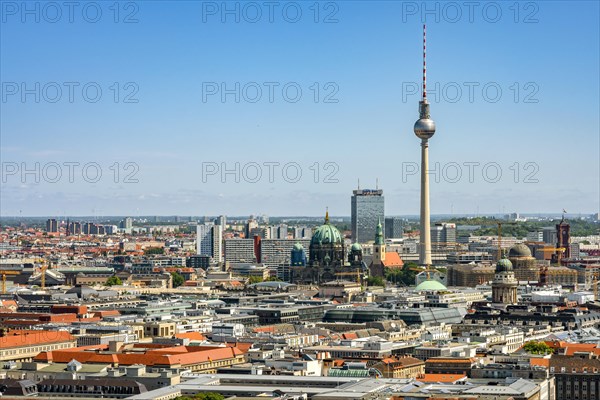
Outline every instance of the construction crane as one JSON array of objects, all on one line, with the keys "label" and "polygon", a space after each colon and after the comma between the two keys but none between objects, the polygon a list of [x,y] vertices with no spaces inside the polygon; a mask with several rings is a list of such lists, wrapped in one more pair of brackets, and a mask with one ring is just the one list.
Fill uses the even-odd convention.
[{"label": "construction crane", "polygon": [[48,267],[45,259],[41,258],[39,258],[35,261],[41,265],[39,269],[40,273],[41,287],[43,289],[45,289],[46,284],[45,280],[46,276],[46,272]]},{"label": "construction crane", "polygon": [[361,284],[361,271],[358,269],[354,270],[356,271],[350,272],[339,272],[334,275],[339,276],[355,276],[356,278],[356,282],[359,284]]},{"label": "construction crane", "polygon": [[413,267],[408,269],[412,270],[410,271],[421,272],[426,272],[426,280],[431,280],[431,273],[437,273],[441,272],[434,268],[422,267]]},{"label": "construction crane", "polygon": [[0,273],[2,276],[2,294],[6,294],[6,276],[9,275],[13,276],[20,275],[22,271],[10,269],[0,269]]},{"label": "construction crane", "polygon": [[41,268],[41,288],[44,289],[45,289],[46,284],[45,283],[47,266],[45,262],[43,262]]},{"label": "construction crane", "polygon": [[498,246],[497,257],[499,261],[502,257],[502,244],[501,246],[502,240],[502,225],[505,224],[516,225],[516,222],[502,222],[498,221],[496,222],[498,229]]}]

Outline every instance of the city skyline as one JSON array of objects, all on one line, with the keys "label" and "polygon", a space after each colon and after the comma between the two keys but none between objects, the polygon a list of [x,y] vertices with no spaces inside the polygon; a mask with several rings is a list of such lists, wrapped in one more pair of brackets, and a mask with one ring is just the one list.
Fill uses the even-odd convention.
[{"label": "city skyline", "polygon": [[[9,16],[3,22],[1,43],[3,92],[0,154],[3,164],[0,215],[169,215],[220,214],[321,215],[327,206],[334,215],[349,215],[347,196],[358,178],[372,188],[376,179],[386,191],[388,215],[418,214],[419,183],[417,146],[411,128],[418,97],[421,17],[407,13],[400,3],[340,3],[335,23],[314,23],[310,18],[295,25],[280,19],[271,24],[226,20],[203,13],[201,5],[178,3],[166,11],[151,3],[141,4],[136,23],[24,23]],[[511,10],[504,7],[501,20],[493,23],[477,14],[472,24],[464,18],[452,24],[445,14],[425,18],[436,41],[431,44],[431,77],[428,93],[443,134],[437,137],[430,156],[437,175],[431,176],[431,208],[434,214],[537,213],[568,211],[585,214],[598,212],[598,51],[597,2],[541,3],[536,13],[521,8],[517,23]],[[304,100],[294,103],[283,100],[248,102],[248,95],[235,102],[236,93],[224,99],[205,93],[215,81],[234,87],[236,83],[295,82],[304,90]],[[80,99],[50,102],[55,87],[48,82],[98,82],[105,96],[95,104]],[[180,20],[180,28],[163,37],[157,34],[173,15],[185,15],[187,10],[198,17]],[[480,90],[487,82],[502,89],[501,100],[484,99]],[[562,151],[574,132],[585,145],[574,151]],[[39,92],[22,97],[11,83],[24,83],[27,90],[41,84]],[[240,162],[239,181],[214,171],[234,168]],[[299,166],[303,177],[295,183],[293,168],[284,176],[280,169],[285,165]],[[97,162],[103,178],[94,183],[96,167],[82,174],[82,166]],[[359,29],[363,16],[379,22],[368,30]],[[78,163],[73,183],[68,180],[68,167],[62,163]],[[477,82],[474,101],[468,101],[468,82]],[[39,183],[34,174],[22,176],[23,170],[34,168],[40,164]],[[453,82],[461,88],[463,96],[453,103]],[[254,183],[251,174],[258,163],[263,178]],[[49,64],[43,72],[36,67],[38,54]],[[279,163],[272,183],[267,177],[272,163]],[[308,143],[309,152],[295,152],[296,143]],[[208,32],[216,32],[214,41],[196,40]],[[136,103],[123,102],[137,87]],[[55,164],[61,165],[62,178],[55,182]],[[332,102],[324,102],[324,97],[338,90]],[[304,40],[297,38],[298,29],[305,33]],[[120,71],[109,70],[111,65],[121,65]],[[365,144],[372,143],[372,150],[362,151]],[[26,48],[18,42],[29,39]],[[59,40],[71,46],[56,46]],[[455,181],[458,166],[461,177]]]}]

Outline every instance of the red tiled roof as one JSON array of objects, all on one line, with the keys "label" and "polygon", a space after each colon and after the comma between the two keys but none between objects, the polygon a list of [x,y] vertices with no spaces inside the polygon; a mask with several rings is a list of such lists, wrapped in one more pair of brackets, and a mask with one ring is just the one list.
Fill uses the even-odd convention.
[{"label": "red tiled roof", "polygon": [[201,340],[205,340],[207,338],[199,332],[188,332],[186,333],[179,333],[175,334],[175,337],[179,339]]},{"label": "red tiled roof", "polygon": [[0,338],[0,349],[5,349],[15,347],[21,347],[29,345],[38,344],[58,343],[62,342],[73,341],[76,339],[68,332],[64,331],[52,331],[30,330],[21,330],[14,332],[10,332],[5,336]]},{"label": "red tiled roof", "polygon": [[600,355],[600,348],[598,348],[596,344],[578,343],[571,343],[563,341],[545,341],[544,343],[554,350],[565,350],[562,352],[566,355],[572,355],[576,352],[591,352],[597,355]]},{"label": "red tiled roof", "polygon": [[432,383],[438,382],[447,383],[452,383],[462,379],[466,378],[466,375],[462,374],[445,374],[427,373],[422,376],[415,379],[421,382]]},{"label": "red tiled roof", "polygon": [[535,366],[540,366],[544,367],[549,368],[550,364],[550,359],[548,358],[543,358],[533,357],[531,358],[530,359],[530,365]]},{"label": "red tiled roof", "polygon": [[384,261],[383,259],[382,261],[383,265],[388,268],[401,267],[405,264],[404,263],[397,252],[386,252]]},{"label": "red tiled roof", "polygon": [[179,346],[149,350],[144,353],[104,353],[88,351],[77,351],[77,349],[59,350],[48,352],[44,352],[35,357],[33,361],[42,361],[48,359],[52,360],[57,363],[67,363],[74,359],[83,364],[112,364],[127,365],[142,364],[150,366],[167,366],[180,365],[184,366],[217,360],[222,360],[231,358],[244,354],[242,350],[236,347],[221,347],[217,348],[213,347],[195,346]]}]

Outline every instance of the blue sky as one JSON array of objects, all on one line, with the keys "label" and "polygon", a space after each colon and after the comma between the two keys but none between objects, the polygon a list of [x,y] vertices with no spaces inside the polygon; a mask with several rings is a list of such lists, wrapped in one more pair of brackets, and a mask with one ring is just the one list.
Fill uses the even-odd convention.
[{"label": "blue sky", "polygon": [[[43,2],[23,3],[2,1],[0,50],[2,186],[0,208],[1,215],[205,215],[221,214],[320,215],[327,205],[333,215],[350,215],[350,193],[361,180],[361,187],[373,187],[377,178],[386,195],[386,214],[418,214],[419,178],[409,173],[420,158],[419,141],[411,130],[418,115],[418,96],[413,90],[420,82],[423,17],[427,21],[428,84],[432,115],[438,129],[430,144],[430,163],[440,163],[431,179],[431,213],[561,212],[597,213],[599,205],[599,47],[599,5],[596,1],[478,2],[471,11],[461,2],[423,2],[365,1],[311,2],[273,2],[272,16],[264,2],[141,1],[119,3],[118,16],[112,2],[82,2],[73,10]],[[220,175],[222,167],[234,171],[238,162],[239,172]],[[473,164],[473,178],[468,178],[468,162]],[[23,169],[38,171],[23,175]]]}]

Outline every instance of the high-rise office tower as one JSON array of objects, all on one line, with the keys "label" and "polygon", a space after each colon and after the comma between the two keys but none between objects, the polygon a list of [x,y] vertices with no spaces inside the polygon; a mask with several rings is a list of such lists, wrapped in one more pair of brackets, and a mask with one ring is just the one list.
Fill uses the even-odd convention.
[{"label": "high-rise office tower", "polygon": [[375,236],[377,227],[380,221],[384,219],[384,201],[383,190],[376,188],[375,190],[367,189],[359,189],[354,190],[351,200],[351,218],[352,240],[359,243],[366,243],[373,240]]},{"label": "high-rise office tower", "polygon": [[422,99],[419,103],[419,117],[414,126],[414,133],[421,141],[421,188],[420,211],[420,241],[419,264],[426,266],[432,265],[431,256],[430,219],[429,184],[429,178],[428,141],[434,134],[436,129],[434,121],[430,117],[430,109],[426,94],[426,28],[424,24],[423,29],[423,81]]}]

